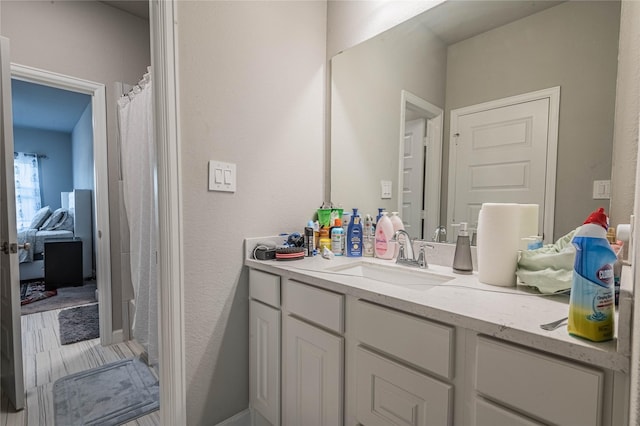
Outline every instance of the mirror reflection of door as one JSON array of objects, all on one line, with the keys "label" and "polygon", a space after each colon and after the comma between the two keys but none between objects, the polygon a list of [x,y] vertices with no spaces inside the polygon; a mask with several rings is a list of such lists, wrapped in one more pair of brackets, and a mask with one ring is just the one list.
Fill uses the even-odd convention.
[{"label": "mirror reflection of door", "polygon": [[423,220],[422,216],[424,193],[424,174],[426,121],[423,117],[415,120],[406,121],[405,126],[403,169],[403,202],[402,217],[405,229],[410,235],[415,236],[421,235],[422,225]]},{"label": "mirror reflection of door", "polygon": [[[556,149],[553,128],[557,129],[558,113],[550,94],[546,93],[537,92],[454,110],[451,114],[450,165],[450,186],[449,201],[453,207],[448,225],[467,222],[472,229],[477,228],[478,214],[483,202],[539,204],[538,233],[553,238],[553,215],[548,221],[544,211],[555,197]],[[556,92],[559,99],[559,87]]]},{"label": "mirror reflection of door", "polygon": [[398,186],[398,208],[406,230],[414,238],[425,239],[432,234],[434,230],[440,223],[440,197],[443,115],[443,110],[427,101],[403,89],[401,93],[400,146],[400,154]]}]

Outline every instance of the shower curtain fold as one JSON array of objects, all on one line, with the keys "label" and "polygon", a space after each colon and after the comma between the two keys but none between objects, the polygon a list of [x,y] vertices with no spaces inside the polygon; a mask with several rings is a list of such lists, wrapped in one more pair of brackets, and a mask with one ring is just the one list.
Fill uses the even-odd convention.
[{"label": "shower curtain fold", "polygon": [[118,111],[122,167],[123,195],[130,235],[130,256],[131,276],[135,300],[135,311],[133,323],[133,337],[146,349],[150,366],[158,363],[157,290],[157,272],[156,255],[157,245],[154,168],[156,156],[153,134],[152,84],[149,73],[126,95],[118,100]]}]

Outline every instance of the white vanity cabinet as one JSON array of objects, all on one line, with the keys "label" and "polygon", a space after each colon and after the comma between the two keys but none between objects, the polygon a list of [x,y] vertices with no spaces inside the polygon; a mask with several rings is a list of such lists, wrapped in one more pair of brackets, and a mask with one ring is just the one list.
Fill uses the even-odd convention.
[{"label": "white vanity cabinet", "polygon": [[337,285],[332,281],[299,273],[269,268],[268,272],[250,269],[250,402],[256,425],[314,426],[385,426],[390,425],[433,426],[620,426],[628,423],[629,383],[628,366],[624,361],[592,360],[588,356],[605,354],[620,359],[623,353],[608,349],[614,342],[595,346],[597,351],[582,351],[579,340],[560,351],[557,347],[567,339],[525,334],[518,329],[489,323],[477,317],[465,317],[445,310],[425,312],[424,306],[369,290]]},{"label": "white vanity cabinet", "polygon": [[484,336],[477,336],[475,347],[475,362],[473,368],[473,382],[475,393],[475,426],[489,426],[517,424],[527,425],[548,424],[571,426],[575,425],[588,426],[598,426],[603,424],[605,384],[605,371],[511,344]]},{"label": "white vanity cabinet", "polygon": [[249,333],[250,339],[249,346],[250,406],[257,412],[255,424],[280,425],[281,365],[281,358],[280,354],[281,342],[280,282],[279,276],[252,269],[250,270]]},{"label": "white vanity cabinet", "polygon": [[331,292],[290,280],[285,280],[283,284],[283,382],[283,424],[287,426],[309,425],[326,426],[339,426],[343,424],[344,378],[344,337],[340,334],[344,333],[344,295]]},{"label": "white vanity cabinet", "polygon": [[413,425],[418,426],[453,424],[453,385],[450,380],[454,374],[454,328],[402,312],[359,300],[354,300],[349,306],[348,324],[355,342],[349,348],[356,353],[350,357],[349,369],[355,370],[350,377],[356,382],[350,389],[356,395],[348,395],[354,401],[349,405],[358,423],[369,426]]}]

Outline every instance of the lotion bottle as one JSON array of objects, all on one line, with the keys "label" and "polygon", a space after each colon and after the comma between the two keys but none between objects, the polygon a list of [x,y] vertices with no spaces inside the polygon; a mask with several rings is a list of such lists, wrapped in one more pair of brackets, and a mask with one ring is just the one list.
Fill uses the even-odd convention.
[{"label": "lotion bottle", "polygon": [[361,257],[362,255],[363,230],[360,216],[358,213],[358,209],[354,208],[348,228],[347,236],[346,255],[350,257]]},{"label": "lotion bottle", "polygon": [[394,256],[397,243],[389,241],[392,239],[394,233],[392,224],[387,212],[382,212],[382,215],[377,224],[375,232],[375,256],[382,259],[392,259]]}]

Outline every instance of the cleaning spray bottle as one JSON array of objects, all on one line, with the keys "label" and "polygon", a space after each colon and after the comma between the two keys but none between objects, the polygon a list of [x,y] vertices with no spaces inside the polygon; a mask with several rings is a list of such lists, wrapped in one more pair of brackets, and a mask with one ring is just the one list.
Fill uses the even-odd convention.
[{"label": "cleaning spray bottle", "polygon": [[590,215],[574,236],[572,243],[576,248],[576,252],[569,308],[568,329],[569,334],[597,342],[611,340],[614,335],[614,272],[613,265],[617,258],[606,238],[608,219],[602,207]]}]

